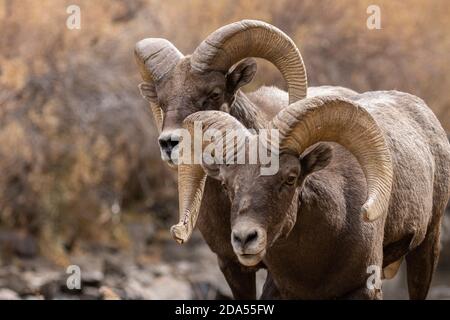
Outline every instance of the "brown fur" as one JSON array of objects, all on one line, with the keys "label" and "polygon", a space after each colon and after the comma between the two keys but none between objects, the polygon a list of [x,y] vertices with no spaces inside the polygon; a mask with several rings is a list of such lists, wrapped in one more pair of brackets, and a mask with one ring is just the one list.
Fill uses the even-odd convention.
[{"label": "brown fur", "polygon": [[[188,56],[180,61],[175,68],[158,83],[154,88],[157,97],[157,101],[164,113],[164,120],[162,133],[175,129],[180,128],[185,117],[197,111],[210,110],[219,110],[228,111],[248,128],[257,129],[262,128],[270,116],[264,114],[260,109],[273,110],[273,114],[282,107],[287,104],[287,94],[277,88],[269,89],[258,95],[258,107],[252,102],[256,95],[246,95],[239,90],[240,87],[250,81],[256,69],[239,83],[229,83],[227,75],[218,72],[198,73],[193,71],[190,66],[190,57]],[[230,202],[223,191],[221,184],[217,181],[208,177],[206,183],[197,225],[205,240],[213,252],[217,254],[220,267],[236,299],[256,299],[255,273],[258,268],[248,268],[241,265],[236,258],[230,243]],[[217,87],[222,93],[218,100],[208,101],[208,94]],[[244,63],[256,65],[253,59],[246,59]],[[286,96],[282,101],[276,101],[280,95]],[[230,74],[237,69],[232,69]]]},{"label": "brown fur", "polygon": [[[364,222],[359,213],[367,192],[365,178],[358,163],[351,154],[339,145],[327,144],[333,151],[332,160],[325,169],[309,174],[313,167],[320,164],[320,147],[306,152],[300,162],[292,155],[281,155],[280,170],[274,177],[259,176],[259,165],[221,166],[219,179],[227,184],[231,201],[231,223],[220,229],[235,228],[243,219],[267,230],[267,252],[263,260],[272,277],[265,288],[274,292],[273,286],[278,287],[282,298],[315,299],[346,298],[382,298],[381,290],[370,290],[365,286],[368,277],[367,268],[371,265],[386,266],[405,256],[408,269],[408,286],[411,299],[422,299],[426,297],[438,257],[440,222],[449,196],[450,180],[450,147],[445,134],[437,119],[423,101],[411,95],[394,91],[384,92],[372,92],[356,95],[351,98],[369,111],[378,123],[384,134],[391,152],[394,169],[394,183],[387,216],[372,223]],[[286,213],[291,201],[298,201],[298,209],[295,226],[285,240],[281,233],[286,220],[291,218]],[[299,181],[300,197],[296,197],[295,188],[286,189],[282,185],[287,173],[297,172]],[[245,202],[245,213],[241,212]]]},{"label": "brown fur", "polygon": [[[436,259],[429,260],[422,258],[429,253],[437,251],[436,238],[443,208],[448,198],[448,142],[443,143],[441,126],[434,116],[420,99],[406,94],[395,92],[368,93],[360,95],[348,89],[337,87],[308,88],[308,96],[337,95],[354,99],[367,108],[382,126],[391,149],[396,170],[392,200],[387,222],[377,222],[367,231],[368,226],[353,223],[353,235],[349,229],[348,241],[344,241],[350,248],[356,243],[356,239],[367,232],[371,235],[362,243],[373,242],[379,243],[385,229],[384,242],[385,252],[383,266],[392,263],[408,251],[410,258],[406,259],[412,274],[410,284],[412,297],[423,298],[426,294]],[[250,67],[240,76],[229,76],[235,69],[227,74],[213,71],[199,74],[190,69],[190,57],[186,56],[153,88],[158,103],[164,111],[163,132],[180,128],[185,117],[195,112],[205,110],[227,110],[248,128],[260,129],[288,102],[287,93],[274,87],[264,87],[245,96],[238,88],[249,82],[253,75]],[[198,223],[200,231],[213,252],[217,254],[220,266],[231,288],[235,298],[255,299],[255,270],[264,264],[252,268],[244,267],[238,262],[230,242],[231,227],[230,216],[231,205],[219,182],[208,177],[202,202]],[[311,189],[316,192],[331,192],[328,196],[344,198],[357,198],[348,209],[346,215],[350,215],[362,200],[365,184],[361,179],[359,166],[352,160],[342,161],[355,164],[342,171],[333,190]],[[370,250],[342,258],[342,262],[366,258],[364,266],[370,259],[379,264],[382,254],[376,246]],[[274,281],[268,276],[264,297],[277,296]],[[331,290],[315,296],[325,297],[342,296],[345,290],[335,291]],[[221,94],[217,99],[210,99],[209,94],[218,87]],[[346,182],[348,191],[339,188],[342,179],[351,179]],[[333,159],[335,163],[341,154],[346,154],[346,150],[339,150]],[[362,278],[349,281],[343,288],[350,287],[350,282],[361,284]],[[342,280],[350,278],[341,271]],[[243,65],[251,65],[252,61],[247,59]],[[419,270],[413,270],[413,265],[418,265]],[[359,264],[358,270],[362,272],[363,266]],[[327,201],[318,204],[326,207]],[[328,173],[326,168],[320,174]],[[300,205],[300,211],[305,209]]]}]

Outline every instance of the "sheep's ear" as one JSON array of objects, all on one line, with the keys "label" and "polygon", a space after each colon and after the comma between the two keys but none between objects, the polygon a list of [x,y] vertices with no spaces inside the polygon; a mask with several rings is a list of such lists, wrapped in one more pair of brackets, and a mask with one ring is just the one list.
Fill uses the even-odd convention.
[{"label": "sheep's ear", "polygon": [[232,69],[228,73],[226,77],[227,81],[227,88],[229,92],[235,92],[241,87],[249,83],[253,78],[256,73],[257,68],[257,64],[254,58],[247,58],[238,64]]},{"label": "sheep's ear", "polygon": [[151,103],[157,104],[158,102],[156,91],[156,89],[153,83],[145,82],[143,82],[138,86],[141,94],[144,99]]},{"label": "sheep's ear", "polygon": [[332,156],[332,149],[328,145],[321,143],[316,146],[310,151],[304,155],[300,159],[301,167],[301,171],[302,177],[306,177],[308,175],[312,173],[320,170],[326,167],[330,163]]}]

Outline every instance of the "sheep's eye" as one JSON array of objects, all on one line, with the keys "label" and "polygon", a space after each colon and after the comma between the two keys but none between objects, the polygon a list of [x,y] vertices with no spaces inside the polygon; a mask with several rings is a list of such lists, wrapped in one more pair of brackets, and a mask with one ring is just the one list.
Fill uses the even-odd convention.
[{"label": "sheep's eye", "polygon": [[285,182],[288,185],[294,185],[297,179],[297,177],[298,176],[292,175],[288,177]]},{"label": "sheep's eye", "polygon": [[210,99],[213,100],[217,100],[221,97],[221,93],[220,90],[214,90],[209,96]]}]

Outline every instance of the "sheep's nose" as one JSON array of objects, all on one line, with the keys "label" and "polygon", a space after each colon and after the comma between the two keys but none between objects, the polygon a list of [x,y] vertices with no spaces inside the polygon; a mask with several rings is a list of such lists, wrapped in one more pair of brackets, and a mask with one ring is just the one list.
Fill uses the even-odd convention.
[{"label": "sheep's nose", "polygon": [[256,229],[252,229],[254,230],[244,231],[245,232],[239,231],[233,231],[233,241],[243,247],[247,246],[247,244],[251,244],[251,242],[254,242],[258,237],[258,233]]},{"label": "sheep's nose", "polygon": [[161,153],[163,160],[173,160],[172,157],[172,153],[174,149],[178,146],[180,138],[178,134],[170,133],[162,133],[158,139],[161,151]]},{"label": "sheep's nose", "polygon": [[262,229],[256,226],[246,225],[247,224],[242,224],[234,227],[232,231],[232,244],[234,248],[239,252],[237,253],[246,254],[252,254],[258,252],[253,252],[262,245],[264,240],[262,235],[264,233]]}]

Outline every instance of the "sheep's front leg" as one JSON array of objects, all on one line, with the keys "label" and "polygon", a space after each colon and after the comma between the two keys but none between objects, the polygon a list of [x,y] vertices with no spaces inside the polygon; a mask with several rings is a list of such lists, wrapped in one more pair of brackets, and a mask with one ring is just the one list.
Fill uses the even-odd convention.
[{"label": "sheep's front leg", "polygon": [[233,295],[235,299],[240,300],[252,300],[256,299],[256,281],[255,276],[256,272],[252,270],[247,270],[241,265],[237,262],[233,260],[227,259],[223,259],[219,257],[218,259],[220,268],[225,277],[226,280],[231,289]]},{"label": "sheep's front leg", "polygon": [[265,281],[260,299],[263,300],[267,300],[282,299],[282,296],[271,275],[268,271],[267,276],[266,281]]}]

